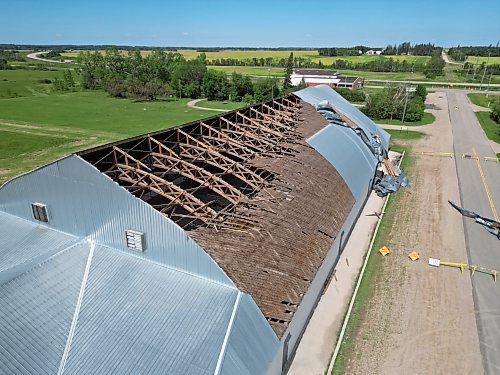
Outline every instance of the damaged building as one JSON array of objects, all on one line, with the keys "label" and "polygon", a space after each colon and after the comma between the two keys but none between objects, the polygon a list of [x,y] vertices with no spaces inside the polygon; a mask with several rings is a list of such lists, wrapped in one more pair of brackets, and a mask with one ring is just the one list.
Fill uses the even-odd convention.
[{"label": "damaged building", "polygon": [[224,374],[278,374],[287,369],[302,334],[366,200],[373,188],[382,196],[407,183],[403,173],[387,159],[390,135],[327,86],[315,86],[275,99],[176,127],[116,142],[68,156],[9,181],[0,188],[0,362],[6,373],[113,373]]}]

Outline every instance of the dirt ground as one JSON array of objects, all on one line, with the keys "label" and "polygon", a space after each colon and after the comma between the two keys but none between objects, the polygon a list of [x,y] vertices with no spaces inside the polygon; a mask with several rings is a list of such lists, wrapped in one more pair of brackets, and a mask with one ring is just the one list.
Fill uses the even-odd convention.
[{"label": "dirt ground", "polygon": [[[347,362],[346,374],[483,374],[475,319],[470,276],[466,271],[462,275],[458,269],[444,267],[436,268],[427,265],[429,257],[458,262],[467,261],[462,220],[447,203],[448,199],[459,201],[458,183],[453,158],[446,157],[419,155],[421,151],[452,152],[452,130],[449,119],[446,92],[437,92],[428,95],[427,102],[435,104],[438,108],[431,111],[436,117],[436,122],[418,129],[427,134],[424,138],[409,144],[412,148],[410,180],[411,186],[398,192],[401,196],[387,245],[392,252],[382,263],[373,296],[366,301],[366,309],[353,345],[354,351]],[[421,259],[412,263],[407,256],[413,249],[419,253]]]}]

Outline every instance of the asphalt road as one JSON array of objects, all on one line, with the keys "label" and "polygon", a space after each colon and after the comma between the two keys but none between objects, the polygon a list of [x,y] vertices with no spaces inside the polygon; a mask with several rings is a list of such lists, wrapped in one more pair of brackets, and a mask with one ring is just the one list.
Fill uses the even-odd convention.
[{"label": "asphalt road", "polygon": [[37,52],[31,53],[27,55],[27,58],[35,60],[53,63],[65,64],[69,64],[69,62],[53,60],[48,59],[39,57],[39,55],[46,53],[50,51],[40,51],[42,52]]},{"label": "asphalt road", "polygon": [[[462,206],[483,216],[497,220],[500,213],[500,164],[482,159],[486,156],[494,157],[495,155],[492,148],[480,126],[464,92],[456,90],[447,90],[450,118],[453,130],[453,139],[456,165],[458,176]],[[477,325],[484,368],[486,374],[500,374],[500,276],[496,284],[492,276],[486,274],[476,273],[472,278],[472,283]],[[464,230],[467,249],[470,264],[500,271],[500,241],[472,219],[464,218]],[[461,154],[475,155],[479,156],[479,160],[461,158]],[[441,259],[454,262],[463,262],[458,259]]]}]

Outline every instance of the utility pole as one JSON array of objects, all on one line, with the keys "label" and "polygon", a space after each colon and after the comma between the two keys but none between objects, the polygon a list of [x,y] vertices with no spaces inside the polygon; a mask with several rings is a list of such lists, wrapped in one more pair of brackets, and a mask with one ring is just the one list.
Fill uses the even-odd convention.
[{"label": "utility pole", "polygon": [[484,69],[480,85],[479,90],[481,90],[483,82],[486,72],[486,71],[489,61],[491,54],[491,48],[489,52],[489,53]]},{"label": "utility pole", "polygon": [[404,119],[405,117],[407,104],[408,98],[408,87],[405,88],[406,93],[405,100],[404,108],[401,122],[404,123]]}]

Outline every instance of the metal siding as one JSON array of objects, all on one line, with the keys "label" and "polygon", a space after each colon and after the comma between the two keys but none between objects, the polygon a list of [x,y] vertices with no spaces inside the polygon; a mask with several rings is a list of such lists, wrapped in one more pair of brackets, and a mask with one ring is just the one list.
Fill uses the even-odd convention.
[{"label": "metal siding", "polygon": [[334,125],[328,125],[306,141],[333,165],[340,174],[349,187],[356,200],[364,201],[370,188],[370,182],[374,177],[378,162],[374,155],[370,153],[360,138],[352,131],[346,128]]},{"label": "metal siding", "polygon": [[69,248],[55,256],[50,258],[29,271],[0,286],[0,355],[1,373],[22,374],[53,374],[57,373],[73,315],[89,250],[89,244],[85,242]]},{"label": "metal siding", "polygon": [[221,370],[221,374],[231,375],[236,374],[243,375],[266,374],[281,347],[280,343],[276,335],[253,300],[249,295],[244,294],[241,299],[230,335]]},{"label": "metal siding", "polygon": [[100,246],[96,246],[74,336],[65,370],[69,374],[122,373],[213,374],[238,290],[127,255],[117,250]]},{"label": "metal siding", "polygon": [[[50,218],[49,227],[78,236],[87,236],[102,244],[119,249],[138,257],[148,259],[228,285],[234,285],[215,261],[178,226],[146,203],[135,197],[82,159],[73,155],[10,181],[0,188],[0,210],[36,223],[32,216],[31,202],[37,201],[47,204]],[[146,251],[142,253],[127,249],[125,241],[125,232],[128,228],[145,232],[146,242]]]},{"label": "metal siding", "polygon": [[[330,272],[336,264],[338,260],[340,246],[345,246],[345,243],[363,206],[366,201],[357,201],[350,213],[347,219],[339,233],[335,239],[327,255],[317,272],[313,281],[309,287],[294,315],[293,319],[284,334],[283,339],[290,335],[291,337],[288,343],[288,356],[290,357],[295,350],[311,315],[313,313],[317,303],[323,290],[324,285],[328,278]],[[342,239],[344,242],[340,244],[340,234],[343,230],[345,234]]]},{"label": "metal siding", "polygon": [[383,147],[388,151],[390,139],[390,134],[376,124],[368,117],[329,86],[325,85],[320,85],[318,86],[310,87],[294,92],[294,94],[310,104],[315,105],[324,100],[328,101],[337,109],[353,121],[368,134],[377,134],[380,136]]}]

